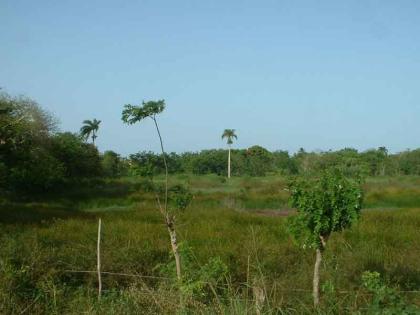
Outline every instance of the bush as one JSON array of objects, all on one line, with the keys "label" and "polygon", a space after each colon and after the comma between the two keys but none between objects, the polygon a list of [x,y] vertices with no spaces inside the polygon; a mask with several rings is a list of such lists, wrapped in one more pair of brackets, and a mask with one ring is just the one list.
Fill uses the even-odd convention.
[{"label": "bush", "polygon": [[94,145],[85,143],[82,141],[78,135],[68,132],[63,133],[59,133],[53,136],[51,140],[51,152],[57,160],[61,162],[63,166],[66,178],[69,180],[77,180],[83,178],[88,178],[100,176],[102,175],[102,169],[101,162],[98,150]]},{"label": "bush", "polygon": [[415,315],[420,313],[420,309],[419,309],[413,305],[408,305],[395,289],[388,286],[384,283],[380,276],[379,272],[375,272],[365,271],[362,276],[362,281],[363,285],[373,296],[367,312],[368,314],[401,315]]},{"label": "bush", "polygon": [[173,204],[175,209],[178,210],[182,211],[186,209],[190,204],[193,198],[193,196],[189,189],[182,185],[177,185],[170,188],[170,200],[171,200]]},{"label": "bush", "polygon": [[112,151],[105,151],[102,157],[101,162],[103,172],[104,176],[113,178],[122,176],[126,174],[126,166],[122,159],[121,159],[120,155]]},{"label": "bush", "polygon": [[212,257],[204,264],[200,264],[194,256],[193,250],[186,242],[178,244],[183,268],[183,276],[182,283],[178,283],[176,279],[175,269],[175,265],[174,261],[170,261],[168,264],[160,266],[160,270],[163,275],[171,277],[173,280],[173,285],[179,287],[184,297],[184,298],[197,300],[203,303],[211,303],[215,298],[226,297],[227,292],[226,287],[227,287],[226,278],[228,274],[228,268],[220,257]]}]

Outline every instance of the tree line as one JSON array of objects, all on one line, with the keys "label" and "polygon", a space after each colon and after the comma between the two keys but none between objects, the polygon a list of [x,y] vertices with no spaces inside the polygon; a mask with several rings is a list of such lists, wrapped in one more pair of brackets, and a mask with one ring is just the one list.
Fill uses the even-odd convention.
[{"label": "tree line", "polygon": [[59,131],[57,120],[34,101],[26,97],[13,97],[3,92],[0,96],[0,191],[5,192],[34,193],[59,189],[86,179],[103,176],[102,157],[95,146],[85,141],[86,135]]},{"label": "tree line", "polygon": [[[263,176],[271,174],[288,175],[306,175],[315,174],[331,168],[338,168],[348,176],[360,175],[365,176],[385,176],[420,175],[420,149],[404,151],[390,155],[385,147],[360,152],[355,149],[349,148],[335,151],[317,152],[308,152],[303,149],[294,154],[280,150],[272,152],[260,146],[256,145],[246,149],[231,149],[231,173],[235,176]],[[169,173],[189,173],[201,175],[208,174],[214,174],[225,176],[229,172],[227,162],[228,156],[226,150],[220,149],[211,149],[198,152],[187,152],[178,154],[174,152],[165,155],[168,163]],[[114,156],[114,171],[108,171],[112,176],[129,175],[152,176],[164,173],[164,168],[162,156],[151,151],[143,151],[131,155],[127,158],[121,158],[116,153],[110,152],[105,153]]]},{"label": "tree line", "polygon": [[[101,121],[95,119],[84,121],[79,133],[63,132],[59,130],[57,120],[34,101],[26,97],[13,97],[5,93],[0,93],[0,191],[34,192],[57,189],[91,178],[131,176],[139,176],[152,177],[165,172],[163,155],[152,152],[143,151],[124,157],[112,151],[99,152],[94,144]],[[230,149],[229,139],[236,138],[235,130],[227,129],[223,134],[228,141],[230,158],[226,149],[217,149],[203,150],[199,152],[165,153],[169,173],[214,174],[227,177],[230,163],[232,176],[264,176],[270,174],[293,175],[318,173],[332,167],[341,169],[345,175],[383,176],[408,175],[420,175],[420,149],[408,150],[391,155],[385,147],[360,152],[355,149],[349,148],[336,151],[316,152],[308,152],[303,149],[294,154],[290,154],[286,151],[270,151],[258,145],[245,149]]]}]

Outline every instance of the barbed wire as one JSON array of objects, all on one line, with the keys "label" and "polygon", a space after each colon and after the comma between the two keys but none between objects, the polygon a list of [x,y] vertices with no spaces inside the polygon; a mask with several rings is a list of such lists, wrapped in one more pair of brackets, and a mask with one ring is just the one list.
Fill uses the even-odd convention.
[{"label": "barbed wire", "polygon": [[[101,274],[105,275],[114,276],[129,277],[147,279],[151,279],[166,280],[171,281],[175,279],[168,277],[156,276],[144,275],[124,273],[117,272],[113,272],[101,271]],[[275,291],[288,292],[294,292],[309,293],[313,290],[305,289],[290,289],[278,288],[276,287]],[[97,271],[79,270],[64,270],[63,273],[97,274]],[[420,293],[420,290],[398,290],[399,293],[409,293],[416,294]],[[355,290],[351,291],[347,290],[340,290],[335,293],[344,294],[355,293]],[[253,287],[243,282],[242,285],[252,288]],[[373,295],[370,293],[365,293],[362,295]],[[208,284],[214,284],[209,282],[202,282]]]}]

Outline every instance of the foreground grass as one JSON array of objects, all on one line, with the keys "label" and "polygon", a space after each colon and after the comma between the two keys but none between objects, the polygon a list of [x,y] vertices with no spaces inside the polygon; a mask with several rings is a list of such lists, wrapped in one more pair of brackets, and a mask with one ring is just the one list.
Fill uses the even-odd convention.
[{"label": "foreground grass", "polygon": [[[228,268],[228,274],[214,294],[205,297],[187,296],[178,290],[170,275],[162,272],[162,266],[171,262],[168,236],[161,218],[155,208],[154,197],[143,190],[142,182],[116,181],[29,202],[3,202],[1,209],[1,241],[0,312],[7,314],[27,313],[32,314],[102,314],[175,313],[208,314],[219,313],[234,314],[255,313],[252,289],[261,288],[267,296],[263,309],[265,313],[288,314],[313,313],[310,294],[314,256],[312,252],[297,248],[288,237],[286,218],[274,215],[261,215],[260,210],[287,210],[287,195],[284,178],[237,178],[227,182],[216,176],[197,177],[181,175],[172,179],[173,183],[183,182],[195,188],[195,197],[190,208],[178,217],[178,228],[180,240],[191,249],[193,257],[192,269],[199,269],[214,257],[219,257]],[[360,223],[351,230],[333,237],[330,241],[322,271],[322,281],[328,289],[323,296],[321,313],[346,313],[363,312],[371,297],[361,287],[361,274],[366,270],[378,271],[401,291],[420,291],[420,201],[416,198],[420,193],[420,180],[416,178],[369,180],[366,185],[367,208]],[[90,272],[96,269],[96,234],[98,216],[103,222],[102,261],[103,271],[120,274],[104,274],[104,297],[98,303],[96,275]],[[420,294],[413,292],[402,292],[409,302],[420,304]]]}]

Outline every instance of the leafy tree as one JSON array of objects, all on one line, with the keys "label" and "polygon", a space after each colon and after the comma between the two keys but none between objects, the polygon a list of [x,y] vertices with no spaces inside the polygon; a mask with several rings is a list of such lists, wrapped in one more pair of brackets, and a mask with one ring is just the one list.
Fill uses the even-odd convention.
[{"label": "leafy tree", "polygon": [[89,144],[82,142],[78,135],[68,132],[58,133],[51,138],[50,152],[63,166],[65,176],[68,181],[76,181],[83,178],[89,178],[101,176],[102,170],[101,162],[98,150],[93,144]]},{"label": "leafy tree", "polygon": [[191,169],[194,174],[207,174],[211,173],[219,175],[226,174],[226,169],[225,150],[202,150],[199,154],[195,154],[192,158],[190,164],[191,162]]},{"label": "leafy tree", "polygon": [[393,159],[396,160],[397,166],[398,171],[397,172],[398,174],[409,175],[420,175],[420,149],[415,149],[417,150],[409,150],[402,152],[397,155],[393,156]]},{"label": "leafy tree", "polygon": [[0,148],[2,154],[11,154],[11,152],[26,149],[32,145],[38,145],[43,144],[48,137],[56,131],[56,119],[47,112],[42,109],[36,102],[26,97],[20,97],[14,98],[4,93],[0,95]]},{"label": "leafy tree", "polygon": [[246,154],[248,163],[248,173],[252,176],[263,176],[269,171],[273,169],[273,157],[271,153],[266,149],[260,146],[256,145],[251,147],[246,150]]},{"label": "leafy tree", "polygon": [[283,151],[279,150],[272,153],[273,157],[274,169],[279,171],[282,174],[286,175],[290,175],[297,174],[298,172],[298,168],[295,160],[292,159],[287,151]]},{"label": "leafy tree", "polygon": [[298,152],[295,154],[293,158],[297,165],[300,174],[307,174],[310,172],[312,164],[313,164],[314,158],[316,155],[313,153],[306,152],[303,148],[300,148]]},{"label": "leafy tree", "polygon": [[20,161],[7,170],[9,171],[8,175],[7,182],[8,189],[15,193],[31,194],[32,193],[44,192],[53,189],[58,189],[63,184],[65,176],[65,171],[63,165],[44,147],[35,147],[28,151]]},{"label": "leafy tree", "polygon": [[150,152],[142,151],[144,152],[139,152],[135,154],[130,154],[131,168],[135,175],[139,175],[144,177],[153,178],[154,176],[165,172],[165,166],[163,161],[163,157],[149,151]]},{"label": "leafy tree", "polygon": [[110,177],[117,177],[122,175],[123,171],[123,163],[122,163],[120,155],[113,151],[109,150],[104,152],[101,162],[103,171],[105,176]]},{"label": "leafy tree", "polygon": [[81,137],[82,137],[86,142],[90,136],[92,139],[92,143],[94,144],[97,137],[97,133],[101,122],[102,121],[95,119],[91,120],[84,120],[83,123],[84,125],[81,127],[80,132]]},{"label": "leafy tree", "polygon": [[165,188],[164,204],[162,205],[160,201],[159,195],[157,195],[157,199],[160,212],[164,218],[170,237],[172,249],[175,259],[177,276],[178,280],[181,280],[181,262],[178,248],[177,237],[175,227],[175,215],[169,211],[168,204],[168,167],[162,138],[156,117],[158,114],[162,113],[165,108],[165,100],[159,100],[155,101],[142,102],[142,106],[136,106],[129,104],[125,105],[122,114],[122,119],[124,123],[130,124],[134,124],[143,120],[149,117],[154,122],[160,143],[165,170]]},{"label": "leafy tree", "polygon": [[[152,152],[148,152],[145,151],[130,155],[131,169],[133,172],[133,174],[151,178],[156,175],[165,173],[165,167],[163,159],[163,155],[159,155]],[[169,154],[165,154],[165,158],[167,163],[168,171],[169,174],[178,173],[183,171],[183,165],[182,167],[181,157],[177,154],[173,152]]]},{"label": "leafy tree", "polygon": [[228,178],[232,177],[231,176],[231,146],[233,143],[233,139],[237,139],[237,135],[235,133],[235,129],[225,129],[222,135],[222,139],[226,138],[227,139],[228,149]]},{"label": "leafy tree", "polygon": [[289,228],[294,238],[304,247],[314,248],[316,252],[316,260],[314,269],[313,290],[314,306],[319,305],[319,270],[322,259],[322,254],[326,247],[328,239],[333,232],[338,232],[350,227],[359,217],[362,204],[363,195],[361,190],[360,181],[355,182],[345,178],[338,170],[331,170],[323,173],[320,177],[313,180],[308,180],[298,179],[290,183],[290,187],[291,195],[290,200],[291,206],[297,209],[297,215],[292,217],[289,222]]},{"label": "leafy tree", "polygon": [[362,160],[366,163],[369,169],[369,175],[374,176],[385,175],[386,167],[386,161],[388,157],[388,151],[385,147],[381,147],[376,150],[375,149],[369,150],[365,152],[361,155]]},{"label": "leafy tree", "polygon": [[170,191],[170,195],[169,199],[171,200],[174,205],[175,208],[182,211],[186,209],[190,204],[192,202],[193,196],[189,189],[179,184],[172,187],[171,187]]},{"label": "leafy tree", "polygon": [[45,111],[34,101],[26,97],[12,97],[3,92],[0,96],[0,163],[2,170],[2,177],[1,184],[4,190],[19,192],[40,191],[51,188],[57,184],[62,177],[62,168],[57,160],[50,154],[49,149],[50,138],[56,129],[56,120],[50,114]]}]

